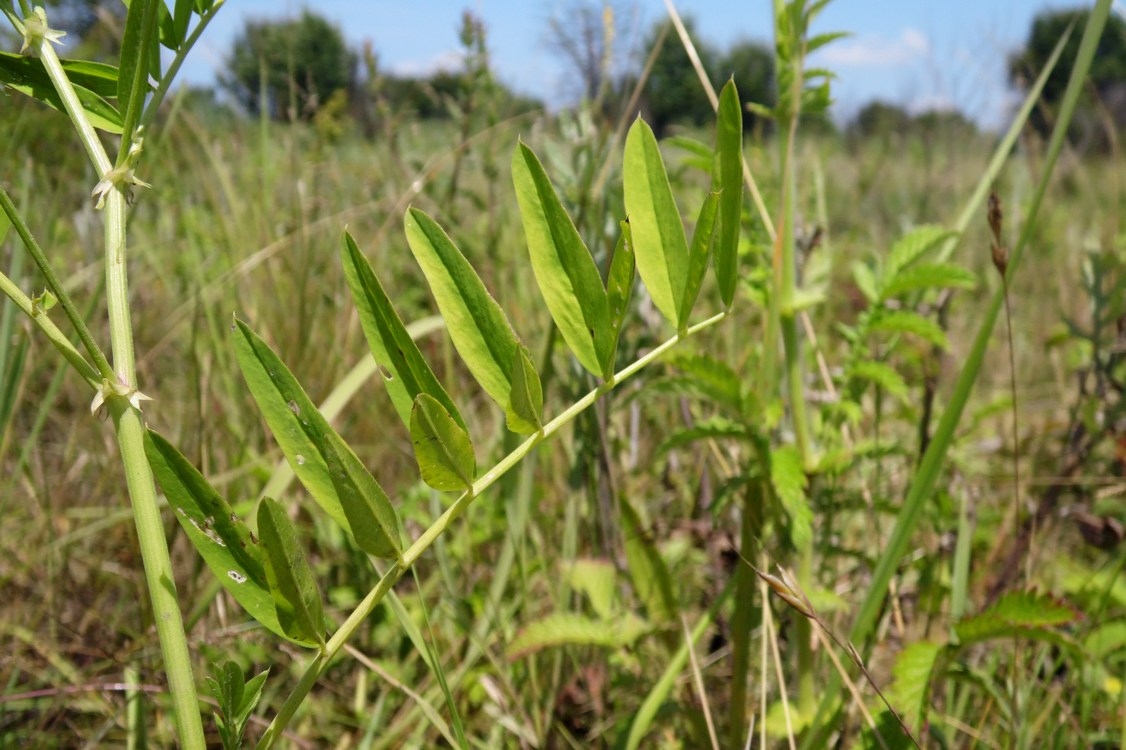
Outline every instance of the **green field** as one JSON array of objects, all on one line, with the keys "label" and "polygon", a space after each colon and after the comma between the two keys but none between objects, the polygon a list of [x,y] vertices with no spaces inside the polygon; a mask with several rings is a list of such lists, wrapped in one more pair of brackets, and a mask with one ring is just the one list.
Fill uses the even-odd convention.
[{"label": "green field", "polygon": [[[427,121],[399,112],[372,138],[348,122],[291,124],[242,117],[172,92],[147,131],[137,175],[150,185],[94,208],[95,174],[66,116],[12,92],[0,101],[0,183],[59,278],[54,289],[0,213],[0,271],[89,358],[58,299],[65,292],[116,368],[122,337],[106,306],[126,304],[141,402],[111,391],[92,415],[93,381],[76,373],[33,319],[0,297],[0,634],[0,747],[172,747],[178,740],[170,675],[189,674],[197,692],[208,746],[223,747],[208,680],[233,661],[247,678],[270,670],[245,730],[246,747],[262,740],[296,748],[841,747],[1121,748],[1126,740],[1126,585],[1122,578],[1126,452],[1126,241],[1120,221],[1126,163],[1116,149],[1079,148],[1024,127],[1009,151],[1002,136],[943,126],[856,136],[817,126],[785,137],[800,108],[779,106],[776,135],[751,130],[717,147],[715,127],[675,128],[659,147],[682,223],[663,201],[639,124],[587,110]],[[646,226],[684,226],[692,248],[709,189],[720,188],[711,253],[720,254],[732,183],[718,176],[737,141],[748,166],[731,274],[709,261],[692,313],[671,324],[661,296],[630,274],[614,365],[594,374],[573,343],[592,317],[566,331],[533,268],[512,169],[521,142],[536,154],[593,262],[559,264],[575,285],[576,265],[613,277],[628,206],[640,273],[655,273]],[[484,330],[483,346],[526,351],[528,361],[498,359],[504,388],[542,382],[542,413],[522,401],[499,404],[475,354],[467,357],[449,301],[464,300],[473,318],[486,303],[463,287],[451,297],[416,260],[429,217],[447,231],[512,325]],[[407,354],[375,363],[341,253],[345,229],[366,258],[451,403],[430,412],[388,396]],[[395,529],[361,533],[341,477],[346,469],[378,519],[382,509],[337,442],[314,428],[254,334],[273,351],[387,494]],[[244,531],[174,496],[153,450],[129,456],[130,417],[138,440],[153,429],[206,479]],[[162,648],[143,552],[164,530],[173,580],[190,656],[176,667]],[[216,537],[228,556],[262,541],[267,624],[253,619],[200,555]],[[128,212],[128,287],[105,275],[103,219]],[[137,522],[125,474],[157,462],[159,520]],[[998,242],[1012,254],[1007,302],[990,250]],[[1005,212],[994,239],[986,197],[992,189]],[[324,461],[324,483],[313,489],[308,465]],[[389,533],[396,552],[369,555]],[[328,494],[347,527],[324,509]]]}]

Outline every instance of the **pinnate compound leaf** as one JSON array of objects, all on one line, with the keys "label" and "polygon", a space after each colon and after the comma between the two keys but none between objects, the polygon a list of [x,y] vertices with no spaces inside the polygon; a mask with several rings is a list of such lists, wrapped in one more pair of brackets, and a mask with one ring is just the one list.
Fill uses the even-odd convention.
[{"label": "pinnate compound leaf", "polygon": [[606,292],[594,261],[561,203],[538,158],[528,146],[519,142],[512,160],[512,173],[535,278],[550,312],[561,334],[582,365],[595,376],[603,373],[602,364],[612,344]]},{"label": "pinnate compound leaf", "polygon": [[312,639],[290,636],[279,623],[266,575],[263,550],[244,522],[237,518],[230,506],[211,486],[202,475],[175,447],[156,432],[148,430],[145,439],[146,454],[155,477],[188,538],[223,586],[250,616],[276,635],[303,646],[316,645]]},{"label": "pinnate compound leaf", "polygon": [[1079,619],[1079,613],[1062,601],[1048,594],[1027,590],[1006,593],[992,607],[981,613],[965,618],[955,625],[954,630],[961,645],[1002,637],[1016,636],[1054,640],[1053,630]]},{"label": "pinnate compound leaf", "polygon": [[855,363],[848,371],[849,376],[855,378],[871,382],[885,390],[888,394],[900,399],[905,399],[909,394],[907,383],[893,368],[882,362],[868,360]]},{"label": "pinnate compound leaf", "polygon": [[472,444],[467,432],[456,423],[437,400],[426,394],[418,394],[411,415],[410,432],[416,458],[423,481],[432,488],[445,491],[471,490],[476,472],[476,462]]},{"label": "pinnate compound leaf", "polygon": [[276,354],[245,323],[236,320],[235,350],[238,362],[251,393],[295,474],[323,510],[337,523],[350,533],[365,552],[381,558],[397,558],[401,551],[397,518],[386,493],[318,410],[292,374]]},{"label": "pinnate compound leaf", "polygon": [[370,264],[349,233],[345,232],[342,238],[342,260],[346,278],[358,311],[361,323],[374,359],[386,371],[383,377],[384,384],[395,408],[404,424],[409,428],[411,408],[418,393],[426,393],[439,401],[454,420],[465,429],[465,423],[454,403],[436,377],[401,320]]},{"label": "pinnate compound leaf", "polygon": [[750,440],[753,436],[744,425],[726,418],[716,416],[698,422],[690,427],[686,427],[675,430],[662,441],[658,448],[658,454],[662,454],[676,448],[703,440],[715,439],[722,440]]},{"label": "pinnate compound leaf", "polygon": [[649,625],[631,613],[622,618],[609,621],[592,619],[576,613],[563,612],[554,614],[529,624],[514,638],[507,651],[508,658],[515,659],[549,647],[569,645],[586,646],[595,646],[614,649],[630,645],[649,630]]},{"label": "pinnate compound leaf", "polygon": [[737,90],[733,78],[723,88],[720,94],[717,118],[714,189],[720,189],[719,225],[718,236],[713,255],[716,276],[722,302],[728,308],[732,304],[738,276],[737,266],[738,246],[743,198],[743,132],[742,111]]},{"label": "pinnate compound leaf", "polygon": [[806,478],[803,468],[800,454],[794,445],[786,445],[771,451],[770,456],[771,483],[780,503],[790,519],[791,536],[796,547],[800,549],[812,542],[812,513],[805,494]]},{"label": "pinnate compound leaf", "polygon": [[877,287],[876,277],[870,267],[866,264],[857,260],[851,267],[854,283],[861,292],[870,303],[874,303],[880,300],[880,293]]},{"label": "pinnate compound leaf", "polygon": [[527,350],[522,346],[517,346],[517,360],[512,367],[512,389],[506,411],[507,427],[514,432],[524,434],[533,434],[542,429],[543,400],[542,387],[538,374]]},{"label": "pinnate compound leaf", "polygon": [[502,409],[507,405],[511,387],[511,370],[518,342],[503,312],[489,293],[473,268],[439,225],[421,210],[411,207],[406,213],[405,228],[408,243],[428,282],[456,349],[477,381]]},{"label": "pinnate compound leaf", "polygon": [[686,327],[699,293],[711,254],[711,248],[717,225],[716,219],[720,202],[720,195],[714,192],[709,194],[702,207],[695,229],[689,255],[689,261],[684,296],[681,302],[678,315],[682,328]]},{"label": "pinnate compound leaf", "polygon": [[[116,95],[117,79],[116,69],[111,66],[75,61],[64,63],[64,68],[75,67],[80,71],[72,80],[76,95],[92,126],[109,133],[120,134],[122,130],[122,118],[120,112],[102,97]],[[0,85],[13,89],[61,112],[65,112],[65,108],[41,61],[35,58],[0,52]]]},{"label": "pinnate compound leaf", "polygon": [[936,288],[959,288],[970,289],[976,286],[978,277],[970,271],[954,264],[937,263],[935,264],[917,264],[899,273],[884,286],[879,297],[880,301],[889,299],[909,291]]},{"label": "pinnate compound leaf", "polygon": [[938,225],[923,225],[912,230],[897,241],[893,246],[885,262],[882,275],[885,285],[903,270],[909,267],[925,254],[956,234]]},{"label": "pinnate compound leaf", "polygon": [[922,728],[928,703],[929,686],[936,663],[946,646],[930,641],[918,641],[907,645],[897,657],[893,670],[894,680],[889,690],[889,699],[907,725],[917,732]]},{"label": "pinnate compound leaf", "polygon": [[277,501],[267,497],[260,503],[257,516],[260,542],[265,550],[266,573],[279,621],[283,629],[293,637],[313,640],[323,646],[325,629],[322,599],[310,567],[297,539],[296,531],[284,508]]},{"label": "pinnate compound leaf", "polygon": [[623,180],[625,204],[629,218],[638,271],[659,311],[679,330],[685,322],[680,317],[680,303],[684,299],[688,273],[688,249],[683,225],[673,197],[665,167],[656,138],[648,124],[638,118],[630,128],[625,147]]},{"label": "pinnate compound leaf", "polygon": [[627,566],[634,589],[645,607],[648,618],[662,624],[675,621],[679,611],[671,574],[652,536],[644,526],[638,513],[623,495],[619,503]]},{"label": "pinnate compound leaf", "polygon": [[613,615],[616,581],[617,576],[615,566],[607,560],[581,558],[575,560],[564,569],[564,575],[569,586],[574,589],[582,592],[586,595],[595,614],[602,620],[609,620]]},{"label": "pinnate compound leaf", "polygon": [[891,311],[881,310],[871,321],[868,326],[869,332],[906,333],[917,336],[945,350],[949,350],[949,342],[946,334],[936,322],[911,311]]},{"label": "pinnate compound leaf", "polygon": [[610,344],[601,361],[603,379],[610,379],[616,360],[616,351],[620,333],[632,296],[636,266],[629,221],[620,221],[621,233],[612,257],[606,283],[607,305],[611,331]]}]

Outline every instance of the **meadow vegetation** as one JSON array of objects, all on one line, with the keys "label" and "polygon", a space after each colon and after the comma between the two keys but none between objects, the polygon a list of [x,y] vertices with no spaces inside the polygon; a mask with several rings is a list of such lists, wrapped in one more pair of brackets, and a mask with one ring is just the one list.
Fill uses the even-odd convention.
[{"label": "meadow vegetation", "polygon": [[[807,52],[834,39],[815,24],[818,3],[777,3],[776,96],[749,111],[732,83],[721,91],[716,121],[671,129],[660,144],[630,110],[597,101],[551,115],[512,100],[490,80],[485,32],[464,21],[470,74],[445,94],[443,119],[395,109],[395,87],[369,90],[367,124],[340,107],[292,119],[235,115],[195,92],[172,90],[150,113],[113,73],[118,121],[146,124],[137,174],[151,189],[113,181],[101,210],[90,192],[141,138],[98,137],[122,156],[91,167],[68,116],[12,90],[0,94],[0,261],[8,296],[0,304],[0,633],[0,747],[241,747],[738,747],[1119,748],[1126,745],[1126,600],[1123,491],[1126,466],[1126,236],[1121,225],[1123,164],[1114,135],[1078,146],[1064,138],[1109,2],[1099,2],[1087,27],[1074,27],[1070,69],[1045,131],[1023,128],[1027,107],[1009,134],[980,133],[954,116],[905,124],[883,109],[843,133],[823,126],[830,79],[804,67]],[[164,539],[187,648],[183,664],[170,656],[144,546]],[[105,272],[105,215],[128,215],[129,285]],[[156,525],[141,522],[131,473],[150,465],[159,483]],[[212,3],[175,3],[171,47],[182,49]],[[109,375],[72,329],[65,296],[96,342],[115,342]],[[120,380],[121,304],[131,318],[136,378]],[[133,28],[156,39],[158,3],[132,2]],[[992,245],[1008,253],[1009,337]],[[49,339],[48,318],[74,343],[66,359]],[[58,278],[51,281],[27,250],[32,234]],[[148,82],[127,53],[116,70]],[[179,704],[168,696],[177,674],[190,688]],[[989,220],[989,192],[1003,212],[996,233]],[[660,186],[659,164],[667,170],[675,216]],[[199,700],[202,735],[185,718]],[[128,443],[131,414],[145,449]],[[686,46],[672,26],[663,44]]]}]

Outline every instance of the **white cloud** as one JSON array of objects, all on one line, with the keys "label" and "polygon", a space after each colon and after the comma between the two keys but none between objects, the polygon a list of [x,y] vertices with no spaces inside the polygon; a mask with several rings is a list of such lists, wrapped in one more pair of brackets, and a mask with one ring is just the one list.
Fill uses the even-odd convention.
[{"label": "white cloud", "polygon": [[399,62],[392,65],[390,69],[392,74],[397,76],[427,78],[439,72],[451,72],[461,70],[464,66],[464,52],[460,50],[447,50],[436,55],[428,60],[423,61],[411,60]]},{"label": "white cloud", "polygon": [[913,28],[905,28],[896,39],[888,39],[882,36],[868,35],[842,40],[827,46],[820,54],[820,64],[838,67],[865,67],[895,65],[901,65],[926,56],[930,53],[931,47],[929,38],[922,32]]}]

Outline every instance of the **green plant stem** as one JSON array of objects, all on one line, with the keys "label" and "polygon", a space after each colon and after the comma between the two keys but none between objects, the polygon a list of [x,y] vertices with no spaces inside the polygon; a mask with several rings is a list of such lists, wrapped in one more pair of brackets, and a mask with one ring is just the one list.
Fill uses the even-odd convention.
[{"label": "green plant stem", "polygon": [[172,701],[180,747],[186,750],[201,750],[206,747],[198,701],[191,666],[191,659],[179,605],[170,557],[159,510],[153,477],[145,455],[143,443],[145,428],[141,412],[131,406],[126,399],[118,397],[108,400],[121,454],[134,517],[146,580]]},{"label": "green plant stem", "polygon": [[168,92],[170,85],[175,79],[187,55],[194,46],[203,32],[214,18],[219,9],[225,4],[226,0],[216,0],[211,8],[201,16],[199,21],[191,33],[177,51],[175,56],[162,76],[158,85],[145,108],[140,120],[140,126],[145,127],[151,124]]},{"label": "green plant stem", "polygon": [[[204,749],[205,741],[183,620],[179,609],[171,562],[160,516],[154,482],[143,446],[145,428],[140,411],[121,395],[107,398],[117,436],[158,635],[170,690],[180,746],[187,750]],[[136,389],[135,365],[126,270],[126,197],[119,186],[114,186],[105,197],[105,253],[107,297],[113,361],[112,372],[120,383],[131,389]],[[53,48],[45,39],[37,50],[102,180],[112,168],[108,157],[84,112]]]},{"label": "green plant stem", "polygon": [[52,342],[83,377],[89,379],[87,371],[95,368],[102,375],[93,382],[96,389],[102,378],[112,378],[113,370],[76,307],[55,273],[45,254],[38,244],[5,189],[0,185],[0,206],[10,221],[47,283],[47,287],[56,298],[94,363],[92,368],[75,348],[47,318],[45,313],[35,313],[29,299],[5,276],[3,291],[46,332]]},{"label": "green plant stem", "polygon": [[74,126],[97,172],[99,179],[103,179],[112,168],[112,164],[85,112],[71,84],[51,43],[45,39],[37,46],[36,51],[63,103],[64,107]]},{"label": "green plant stem", "polygon": [[331,661],[401,577],[436,541],[473,501],[517,464],[539,444],[568,424],[608,392],[662,355],[682,340],[721,321],[729,314],[725,310],[675,335],[619,372],[612,378],[592,390],[544,426],[540,432],[528,438],[474,482],[472,488],[463,493],[439,518],[434,521],[387,571],[377,584],[357,606],[329,640],[322,651],[315,656],[256,746],[260,750],[272,747],[282,734],[298,708]]},{"label": "green plant stem", "polygon": [[45,311],[37,309],[33,302],[8,276],[0,272],[0,291],[4,294],[44,332],[48,339],[85,381],[95,390],[100,386],[102,379],[98,372],[83,356],[49,318]]}]

